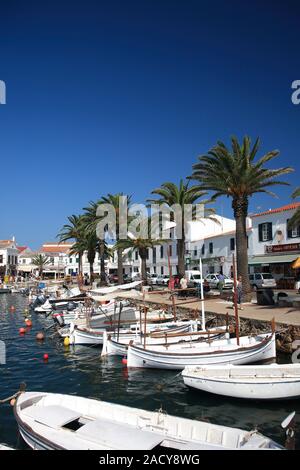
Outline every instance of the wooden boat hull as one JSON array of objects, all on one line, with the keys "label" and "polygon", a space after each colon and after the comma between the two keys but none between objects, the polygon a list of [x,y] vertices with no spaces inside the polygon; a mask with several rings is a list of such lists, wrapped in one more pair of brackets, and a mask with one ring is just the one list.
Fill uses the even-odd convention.
[{"label": "wooden boat hull", "polygon": [[169,448],[181,450],[212,450],[235,449],[253,450],[262,449],[283,449],[277,443],[255,431],[248,432],[237,428],[232,428],[202,421],[181,418],[167,414],[161,411],[153,412],[121,405],[109,403],[71,395],[65,395],[37,392],[25,392],[18,397],[14,406],[14,413],[21,435],[32,449],[47,450],[157,450],[162,453]]},{"label": "wooden boat hull", "polygon": [[210,364],[246,364],[264,361],[270,361],[276,357],[276,351],[275,335],[261,335],[255,339],[250,337],[248,346],[246,341],[247,337],[241,338],[241,347],[234,345],[234,340],[227,340],[229,345],[226,345],[226,340],[216,340],[207,345],[200,347],[194,343],[187,345],[183,345],[179,348],[175,345],[170,345],[168,349],[160,347],[156,348],[152,345],[150,349],[144,349],[135,345],[129,346],[127,356],[127,367],[156,368],[181,370],[188,366],[198,366]]},{"label": "wooden boat hull", "polygon": [[[203,368],[186,368],[182,373],[184,382],[187,386],[211,393],[224,396],[243,399],[266,400],[279,400],[300,398],[300,364],[275,365],[273,364],[269,366],[232,366],[220,368],[215,366]],[[273,374],[268,373],[270,368],[273,372]]]}]

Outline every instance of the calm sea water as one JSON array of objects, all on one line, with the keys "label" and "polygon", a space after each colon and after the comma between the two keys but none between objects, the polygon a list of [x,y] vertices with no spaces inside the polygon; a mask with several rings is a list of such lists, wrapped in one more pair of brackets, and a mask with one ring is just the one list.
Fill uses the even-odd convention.
[{"label": "calm sea water", "polygon": [[[33,327],[23,336],[19,336],[19,328],[24,326],[24,311],[28,306],[28,300],[18,294],[0,294],[0,340],[5,341],[7,350],[7,365],[0,365],[0,398],[8,397],[17,391],[20,383],[26,382],[28,391],[57,392],[78,395],[151,410],[162,408],[170,414],[195,419],[201,419],[223,425],[237,427],[250,430],[256,427],[263,433],[281,443],[284,443],[284,433],[280,426],[281,421],[294,409],[300,416],[300,401],[290,401],[270,403],[250,402],[219,397],[188,389],[176,371],[145,370],[129,371],[123,366],[119,357],[108,358],[104,362],[100,357],[101,349],[81,346],[65,348],[52,329],[47,330],[45,342],[37,342],[35,338],[37,332],[51,325],[51,321],[38,314],[32,314]],[[10,404],[0,405],[0,441],[16,448],[25,449],[26,445],[19,435]],[[43,360],[44,352],[50,356],[47,364]],[[297,448],[300,448],[300,431],[297,437]],[[12,305],[17,309],[14,313],[9,312]]]}]

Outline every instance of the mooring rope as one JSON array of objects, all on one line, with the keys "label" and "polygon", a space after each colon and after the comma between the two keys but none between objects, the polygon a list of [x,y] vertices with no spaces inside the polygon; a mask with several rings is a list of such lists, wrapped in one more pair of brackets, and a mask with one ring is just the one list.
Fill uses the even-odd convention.
[{"label": "mooring rope", "polygon": [[4,399],[2,399],[0,400],[0,404],[4,404],[11,401],[12,400],[16,398],[22,393],[26,390],[26,385],[25,383],[21,383],[20,386],[19,391],[18,391],[14,394]]}]

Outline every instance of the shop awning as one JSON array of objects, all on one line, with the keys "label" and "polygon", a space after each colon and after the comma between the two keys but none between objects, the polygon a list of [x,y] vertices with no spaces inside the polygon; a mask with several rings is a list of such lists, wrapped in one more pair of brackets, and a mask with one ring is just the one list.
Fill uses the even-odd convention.
[{"label": "shop awning", "polygon": [[299,256],[299,254],[295,253],[297,254],[287,254],[268,256],[270,255],[262,256],[255,256],[251,258],[249,258],[248,263],[249,265],[272,264],[291,263],[295,261]]},{"label": "shop awning", "polygon": [[293,269],[300,269],[300,257],[298,257],[294,262],[292,266]]}]

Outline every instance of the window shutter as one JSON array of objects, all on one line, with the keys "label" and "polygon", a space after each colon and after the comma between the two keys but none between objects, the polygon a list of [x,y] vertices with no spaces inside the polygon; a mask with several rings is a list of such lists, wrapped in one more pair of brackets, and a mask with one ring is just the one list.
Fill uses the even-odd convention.
[{"label": "window shutter", "polygon": [[259,240],[260,242],[264,241],[262,239],[262,231],[263,225],[261,224],[260,223],[258,227],[259,231]]},{"label": "window shutter", "polygon": [[273,236],[272,223],[268,223],[268,240],[272,240],[273,238]]}]

